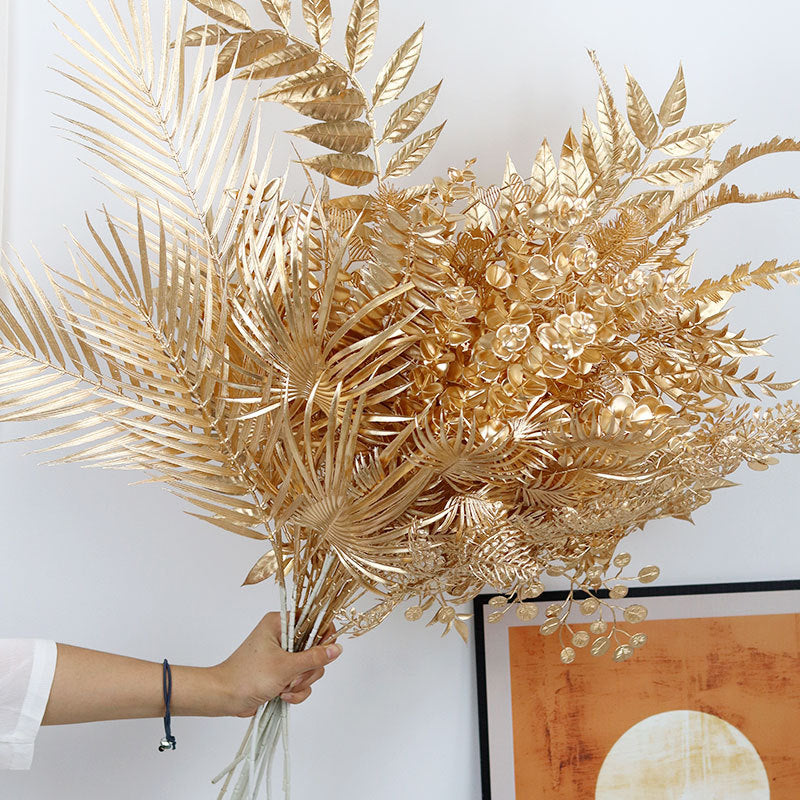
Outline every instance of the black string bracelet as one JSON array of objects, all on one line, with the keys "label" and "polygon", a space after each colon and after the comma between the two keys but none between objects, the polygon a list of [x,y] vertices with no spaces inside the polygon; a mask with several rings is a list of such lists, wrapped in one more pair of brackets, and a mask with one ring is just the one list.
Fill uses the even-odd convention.
[{"label": "black string bracelet", "polygon": [[176,740],[171,731],[171,720],[170,705],[172,686],[172,679],[170,667],[166,658],[163,662],[163,692],[166,712],[164,718],[165,735],[162,739],[158,747],[159,751],[172,750],[176,750]]}]

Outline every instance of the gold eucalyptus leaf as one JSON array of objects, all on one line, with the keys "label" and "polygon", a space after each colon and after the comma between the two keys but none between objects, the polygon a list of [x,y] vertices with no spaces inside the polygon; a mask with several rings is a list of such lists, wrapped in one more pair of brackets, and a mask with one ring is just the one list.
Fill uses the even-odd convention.
[{"label": "gold eucalyptus leaf", "polygon": [[285,105],[308,117],[329,122],[349,121],[355,119],[363,113],[365,109],[363,97],[359,91],[351,88],[337,93],[323,96],[306,101],[295,102],[291,101],[283,101]]},{"label": "gold eucalyptus leaf", "polygon": [[559,186],[563,194],[575,197],[582,197],[592,183],[591,175],[581,152],[580,144],[571,129],[567,133],[562,146],[561,156],[559,164],[558,175]]},{"label": "gold eucalyptus leaf", "polygon": [[660,161],[649,164],[640,172],[639,177],[652,184],[659,185],[674,185],[693,180],[701,174],[707,161],[702,158],[693,158],[673,158]]},{"label": "gold eucalyptus leaf", "polygon": [[277,557],[274,551],[270,551],[260,557],[248,574],[242,586],[249,585],[254,585],[267,579],[276,573],[278,568],[278,564]]},{"label": "gold eucalyptus leaf", "polygon": [[658,136],[658,123],[652,108],[639,84],[626,67],[626,94],[628,119],[635,136],[648,148],[652,148],[656,143]]},{"label": "gold eucalyptus leaf", "polygon": [[297,74],[314,66],[319,58],[319,52],[302,43],[292,43],[286,47],[254,62],[249,69],[242,72],[237,78],[260,80]]},{"label": "gold eucalyptus leaf", "polygon": [[679,123],[685,110],[687,98],[685,83],[682,65],[679,65],[677,73],[661,104],[659,112],[659,121],[664,128],[671,127]]},{"label": "gold eucalyptus leaf", "polygon": [[242,29],[251,30],[252,26],[249,16],[245,8],[238,3],[231,0],[188,0],[192,5],[208,15],[211,18],[221,23]]},{"label": "gold eucalyptus leaf", "polygon": [[347,83],[347,74],[336,64],[325,63],[316,65],[308,69],[288,77],[274,86],[258,98],[278,102],[303,102],[322,97],[342,91]]},{"label": "gold eucalyptus leaf", "polygon": [[670,156],[685,156],[690,155],[700,150],[711,146],[719,136],[732,122],[696,125],[677,131],[662,139],[657,148]]},{"label": "gold eucalyptus leaf", "polygon": [[398,177],[407,175],[417,168],[430,152],[435,144],[445,124],[444,122],[438,126],[418,136],[399,149],[390,160],[386,169],[385,177]]},{"label": "gold eucalyptus leaf", "polygon": [[363,155],[334,153],[317,156],[300,161],[306,166],[325,175],[336,182],[351,186],[363,186],[371,182],[375,176],[375,166],[373,161],[370,157]]},{"label": "gold eucalyptus leaf", "polygon": [[398,107],[391,115],[384,129],[381,142],[400,142],[413,132],[429,112],[435,101],[442,83],[441,80],[438,84],[418,94]]},{"label": "gold eucalyptus leaf", "polygon": [[288,29],[291,19],[291,0],[260,0],[265,11],[272,21],[286,29]]},{"label": "gold eucalyptus leaf", "polygon": [[302,0],[302,13],[307,27],[312,36],[321,49],[329,39],[331,34],[332,24],[332,16],[330,0]]},{"label": "gold eucalyptus leaf", "polygon": [[361,69],[369,60],[373,52],[377,31],[379,16],[379,0],[354,0],[347,26],[345,40],[348,63],[351,71],[355,72]]},{"label": "gold eucalyptus leaf", "polygon": [[[199,46],[205,43],[210,44],[215,44],[232,36],[232,33],[220,25],[214,24],[202,25],[187,30],[183,35],[182,42],[185,47]],[[174,41],[170,46],[172,49],[175,45]]]},{"label": "gold eucalyptus leaf", "polygon": [[345,121],[343,122],[323,122],[288,131],[288,133],[307,139],[314,143],[338,152],[350,154],[362,152],[372,143],[372,129],[367,123],[358,121]]},{"label": "gold eucalyptus leaf", "polygon": [[374,106],[385,104],[397,98],[407,85],[420,57],[422,46],[424,24],[408,38],[396,51],[380,71],[373,90],[372,97]]}]

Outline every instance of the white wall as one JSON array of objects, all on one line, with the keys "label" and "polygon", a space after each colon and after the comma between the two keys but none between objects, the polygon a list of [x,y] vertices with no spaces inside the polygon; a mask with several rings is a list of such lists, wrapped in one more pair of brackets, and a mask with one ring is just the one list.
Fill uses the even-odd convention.
[{"label": "white wall", "polygon": [[[445,76],[437,113],[450,121],[420,177],[429,177],[474,155],[483,181],[500,180],[506,148],[525,170],[543,134],[559,144],[568,125],[579,123],[581,106],[594,107],[595,77],[584,49],[596,47],[620,95],[626,62],[656,104],[683,60],[690,94],[686,123],[739,119],[721,140],[720,149],[739,141],[753,143],[778,133],[800,135],[800,53],[795,42],[800,13],[785,1],[677,2],[649,11],[640,1],[558,3],[498,0],[491,5],[473,0],[384,0],[377,66],[418,23],[426,19],[426,46],[412,89],[419,91]],[[44,469],[17,444],[0,448],[0,637],[36,636],[173,663],[209,664],[224,658],[277,599],[272,587],[239,588],[239,583],[261,551],[259,544],[205,527],[183,514],[176,499],[151,487],[128,487],[126,475],[67,468]],[[294,798],[342,800],[478,800],[477,723],[472,649],[398,617],[363,639],[348,641],[344,654],[293,719]],[[246,724],[240,720],[177,719],[174,726],[180,749],[159,755],[160,721],[149,720],[42,729],[32,772],[0,774],[0,797],[20,800],[68,799],[215,798],[207,779],[227,762]],[[65,48],[54,31],[55,10],[41,0],[12,0],[7,236],[34,265],[33,241],[53,264],[66,263],[63,224],[80,231],[82,210],[95,210],[105,197],[78,160],[77,148],[60,140],[52,114],[64,106],[45,90],[64,86],[47,68]],[[800,577],[796,503],[800,460],[787,457],[767,474],[742,470],[741,487],[722,493],[696,515],[696,526],[664,520],[632,538],[629,546],[640,563],[660,563],[665,583]],[[699,278],[719,273],[744,260],[776,257],[789,260],[800,255],[799,205],[785,202],[725,210],[697,236]],[[757,335],[780,334],[771,344],[775,367],[784,377],[800,376],[800,286],[738,299],[732,323]],[[742,170],[738,183],[749,191],[800,185],[800,154],[776,156]],[[61,9],[86,20],[84,0],[59,0]],[[266,123],[285,127],[298,122],[276,110]],[[279,143],[275,164],[282,165],[290,152],[284,138]],[[341,27],[348,5],[334,0]],[[18,435],[6,424],[0,438]]]}]

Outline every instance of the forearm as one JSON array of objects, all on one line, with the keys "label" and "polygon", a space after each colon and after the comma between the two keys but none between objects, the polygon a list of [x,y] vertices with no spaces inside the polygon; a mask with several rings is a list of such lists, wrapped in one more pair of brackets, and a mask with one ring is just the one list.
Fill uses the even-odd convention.
[{"label": "forearm", "polygon": [[[163,717],[165,710],[162,685],[162,664],[58,643],[57,667],[42,724],[49,725],[116,719]],[[221,716],[229,713],[230,701],[215,668],[188,667],[170,665],[172,674],[171,713],[176,716]]]}]

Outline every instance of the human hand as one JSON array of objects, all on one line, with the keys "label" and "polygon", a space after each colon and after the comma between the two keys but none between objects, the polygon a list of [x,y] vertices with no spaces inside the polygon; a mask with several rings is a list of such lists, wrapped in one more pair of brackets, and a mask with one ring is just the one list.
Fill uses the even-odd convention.
[{"label": "human hand", "polygon": [[[319,645],[299,653],[287,653],[281,646],[281,622],[279,612],[267,613],[244,641],[226,660],[211,668],[220,687],[225,702],[223,714],[242,717],[252,717],[258,708],[270,699],[279,696],[288,703],[297,704],[307,699],[311,693],[311,685],[323,676],[325,667],[339,656],[342,649],[340,645],[333,643]],[[335,631],[329,630],[325,639],[335,636]]]}]

